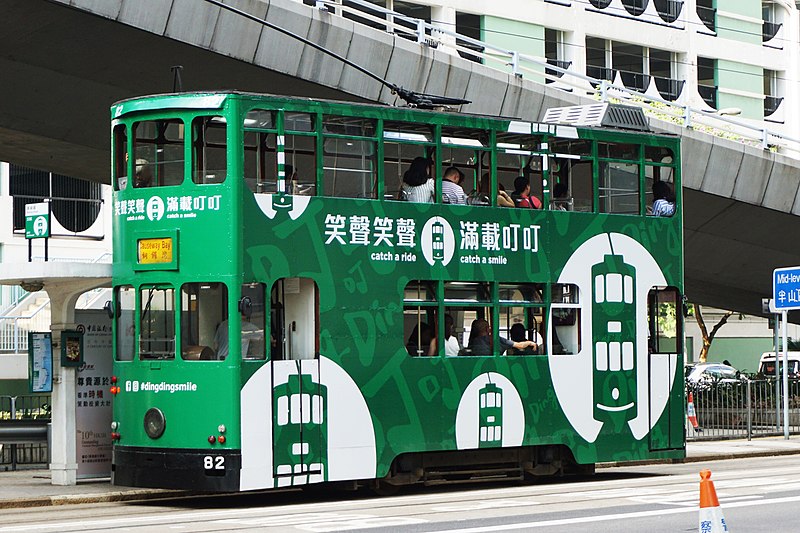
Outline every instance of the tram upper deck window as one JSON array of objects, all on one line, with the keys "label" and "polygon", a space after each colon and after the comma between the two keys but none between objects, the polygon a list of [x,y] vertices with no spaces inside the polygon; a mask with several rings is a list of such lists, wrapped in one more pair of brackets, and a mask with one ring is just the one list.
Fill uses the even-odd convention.
[{"label": "tram upper deck window", "polygon": [[[502,189],[509,197],[514,191],[514,183],[517,177],[522,176],[527,177],[531,188],[529,195],[543,200],[543,185],[544,167],[543,156],[538,153],[541,147],[541,139],[525,135],[497,132],[497,189]],[[472,202],[479,205],[483,202],[487,203],[492,194],[489,190],[489,184],[485,182],[488,175],[482,178],[479,189],[481,202]],[[502,194],[497,192],[497,205],[504,205],[501,199]]]},{"label": "tram upper deck window", "polygon": [[133,126],[133,146],[135,173],[133,184],[134,188],[177,185],[183,183],[184,173],[184,123],[178,119],[135,122]]},{"label": "tram upper deck window", "polygon": [[674,179],[674,156],[671,149],[664,147],[655,147],[647,146],[645,149],[645,157],[646,163],[644,171],[645,173],[645,204],[648,209],[652,206],[653,200],[652,186],[655,181],[662,181],[669,184],[671,191],[675,192]]},{"label": "tram upper deck window", "polygon": [[220,116],[201,116],[192,120],[192,178],[194,183],[203,184],[221,183],[225,180],[227,172],[227,126],[225,118]]},{"label": "tram upper deck window", "polygon": [[[440,165],[442,170],[451,166],[455,166],[464,173],[465,178],[460,185],[467,195],[473,198],[477,196],[481,185],[481,178],[491,170],[491,158],[488,149],[490,141],[490,132],[483,130],[455,127],[443,127],[441,134],[441,160]],[[475,201],[476,205],[481,205],[479,201]]]},{"label": "tram upper deck window", "polygon": [[631,214],[640,214],[640,192],[639,165],[634,163],[600,161],[599,166],[599,177],[598,181],[599,189],[599,212],[604,213]]},{"label": "tram upper deck window", "polygon": [[377,198],[377,154],[375,136],[376,120],[357,117],[333,116],[325,115],[323,119],[324,148],[323,155],[324,196],[355,198]]},{"label": "tram upper deck window", "polygon": [[[227,307],[227,287],[221,283],[186,283],[181,288],[181,307],[180,311],[181,329],[181,355],[184,360],[203,360],[224,359],[227,354],[227,320],[223,321]],[[224,334],[224,354],[218,345],[222,334]]]},{"label": "tram upper deck window", "polygon": [[135,304],[136,290],[131,286],[119,286],[114,289],[114,307],[115,311],[114,315],[116,323],[116,360],[121,361],[131,361],[134,359],[135,341],[135,319],[136,315]]},{"label": "tram upper deck window", "polygon": [[408,170],[413,160],[417,157],[431,158],[435,147],[433,130],[432,126],[425,124],[384,121],[383,143],[384,155],[383,161],[384,181],[384,199],[391,200],[401,200],[405,199],[402,192],[403,178],[404,173]]},{"label": "tram upper deck window", "polygon": [[255,193],[273,193],[277,191],[277,145],[276,112],[262,109],[254,109],[247,113],[243,122],[244,131],[243,135],[244,163],[243,175],[246,187]]},{"label": "tram upper deck window", "polygon": [[140,310],[139,352],[141,360],[164,359],[175,359],[175,334],[174,291],[173,287],[155,286],[140,288]]},{"label": "tram upper deck window", "polygon": [[127,130],[125,124],[116,124],[113,129],[113,141],[114,147],[113,151],[114,161],[113,170],[114,168],[113,185],[116,190],[122,190],[127,187],[128,177],[128,171]]}]

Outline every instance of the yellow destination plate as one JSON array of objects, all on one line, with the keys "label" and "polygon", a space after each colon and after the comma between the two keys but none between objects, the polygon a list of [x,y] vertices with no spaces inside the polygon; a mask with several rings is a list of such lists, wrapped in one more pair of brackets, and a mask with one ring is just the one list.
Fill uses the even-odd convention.
[{"label": "yellow destination plate", "polygon": [[138,264],[172,263],[173,259],[173,245],[172,238],[156,238],[154,239],[142,239],[138,240]]}]

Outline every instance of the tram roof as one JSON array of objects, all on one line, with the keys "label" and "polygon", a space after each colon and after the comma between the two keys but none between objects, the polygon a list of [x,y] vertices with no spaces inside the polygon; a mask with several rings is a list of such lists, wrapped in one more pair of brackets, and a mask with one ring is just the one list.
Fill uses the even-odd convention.
[{"label": "tram roof", "polygon": [[[558,128],[574,128],[582,130],[595,130],[662,137],[678,138],[678,136],[670,133],[637,130],[620,127],[581,124],[577,125],[562,123],[545,123],[544,118],[539,121],[530,121],[515,117],[511,117],[466,113],[452,109],[431,110],[407,107],[399,107],[381,103],[366,103],[316,98],[227,90],[225,91],[203,91],[172,93],[160,93],[129,98],[115,102],[112,106],[112,118],[119,118],[130,113],[156,110],[165,108],[196,109],[220,109],[229,98],[269,99],[278,102],[303,102],[313,105],[356,108],[362,110],[372,110],[377,113],[383,113],[387,110],[429,116],[444,116],[458,120],[477,120],[489,123],[504,123],[509,125],[509,131],[513,133],[513,124],[539,124],[539,133],[548,133],[560,136]],[[519,131],[519,133],[530,133],[530,131]]]}]

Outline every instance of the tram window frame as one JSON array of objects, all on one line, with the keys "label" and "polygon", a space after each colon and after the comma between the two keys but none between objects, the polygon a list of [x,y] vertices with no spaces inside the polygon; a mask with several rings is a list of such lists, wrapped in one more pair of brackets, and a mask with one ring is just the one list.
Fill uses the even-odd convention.
[{"label": "tram window frame", "polygon": [[127,125],[119,123],[114,125],[112,132],[114,149],[113,151],[114,165],[113,163],[114,174],[112,181],[115,190],[117,191],[126,189],[128,185],[129,165],[128,142]]},{"label": "tram window frame", "polygon": [[[498,284],[499,334],[512,341],[523,340],[530,340],[537,343],[537,348],[534,350],[530,348],[520,351],[513,348],[506,350],[505,355],[540,355],[546,353],[546,307],[544,301],[545,285],[540,283],[506,283],[502,282]],[[525,329],[525,339],[511,339],[511,327],[517,323],[521,323]]]},{"label": "tram window frame", "polygon": [[581,299],[578,286],[574,284],[557,284],[551,284],[551,302],[549,316],[552,334],[552,338],[547,340],[551,353],[555,355],[575,355],[580,353],[583,344],[582,339],[582,316],[580,303]]},{"label": "tram window frame", "polygon": [[[323,196],[339,198],[355,198],[378,199],[378,170],[379,164],[377,134],[379,127],[377,119],[343,115],[323,114],[321,127],[323,170]],[[356,174],[356,179],[350,179]]]},{"label": "tram window frame", "polygon": [[[252,193],[277,193],[277,140],[278,136],[277,123],[277,111],[258,108],[253,108],[246,113],[243,120],[243,178],[246,186]],[[274,170],[274,175],[270,177],[270,170]]]},{"label": "tram window frame", "polygon": [[[136,168],[133,183],[133,188],[143,188],[182,185],[185,175],[185,124],[183,120],[178,118],[157,119],[136,121],[132,125],[132,139],[133,163]],[[155,136],[144,137],[144,132],[140,135],[139,129],[151,125],[156,131]],[[168,133],[177,133],[176,137],[168,136]]]},{"label": "tram window frame", "polygon": [[600,160],[598,164],[598,209],[600,213],[635,215],[640,215],[641,180],[640,176],[641,166],[638,162],[626,161],[608,161]]},{"label": "tram window frame", "polygon": [[[648,346],[650,353],[663,354],[675,354],[683,352],[681,340],[683,338],[682,321],[679,315],[682,311],[682,302],[681,295],[676,287],[666,286],[668,287],[652,287],[648,294]],[[669,330],[665,326],[671,326],[672,335],[660,333]]]},{"label": "tram window frame", "polygon": [[675,167],[669,164],[661,165],[655,165],[647,164],[644,168],[645,185],[644,194],[645,213],[649,215],[652,211],[653,197],[652,187],[656,181],[663,181],[669,185],[674,195],[675,189],[674,181],[675,173]]},{"label": "tram window frame", "polygon": [[241,336],[246,337],[247,343],[246,347],[243,338],[242,360],[266,360],[266,311],[267,307],[266,292],[266,284],[254,282],[242,284],[240,304],[243,308],[243,315],[255,329],[248,329],[242,322],[241,329]]},{"label": "tram window frame", "polygon": [[[205,185],[223,183],[227,177],[228,160],[227,153],[227,139],[228,131],[226,118],[219,115],[201,115],[193,118],[191,124],[192,138],[191,142],[192,150],[192,181],[196,184]],[[218,135],[220,128],[222,132],[222,143]],[[209,162],[213,162],[213,166],[209,169]]]},{"label": "tram window frame", "polygon": [[[498,196],[497,191],[502,183],[505,192],[510,196],[514,192],[514,182],[518,176],[528,177],[530,187],[530,196],[534,196],[542,201],[543,206],[545,198],[544,191],[545,166],[543,148],[543,137],[523,134],[516,134],[504,132],[496,132],[496,173],[497,177],[495,186],[491,195],[487,193],[488,188],[481,177],[480,189],[481,199],[485,202],[487,194],[489,198]],[[512,164],[515,156],[517,160],[517,164]],[[488,205],[485,203],[480,203],[477,205]]]},{"label": "tram window frame", "polygon": [[[460,186],[468,197],[475,196],[475,191],[479,190],[482,177],[487,173],[491,175],[493,164],[492,158],[493,152],[492,148],[493,130],[452,126],[442,126],[439,138],[439,161],[434,161],[434,170],[431,175],[437,178],[437,184],[441,178],[440,175],[444,169],[453,166],[459,169],[465,176]],[[442,203],[441,187],[437,187],[437,202]],[[475,205],[485,205],[476,200]],[[496,204],[490,199],[489,205]]]},{"label": "tram window frame", "polygon": [[218,356],[218,337],[223,314],[228,304],[228,290],[225,284],[218,282],[191,282],[182,284],[180,292],[180,350],[182,359],[190,361],[225,359]]},{"label": "tram window frame", "polygon": [[[176,347],[175,311],[176,305],[176,289],[170,285],[143,285],[139,288],[138,295],[139,323],[138,336],[138,351],[140,360],[174,360]],[[145,335],[145,320],[148,314],[153,313],[151,306],[153,299],[153,291],[161,291],[165,293],[162,302],[165,307],[160,310],[160,315],[147,320],[158,321],[162,315],[164,319],[163,329],[166,336],[160,338],[156,336],[154,340],[149,340]],[[145,343],[164,343],[164,350],[144,350]],[[151,291],[146,304],[144,296],[146,291]],[[147,329],[151,332],[155,329],[151,326]]]},{"label": "tram window frame", "polygon": [[[431,352],[431,342],[437,334],[434,328],[437,327],[435,319],[438,307],[437,288],[437,281],[411,280],[406,284],[403,294],[403,318],[402,322],[404,347],[411,357],[434,356],[439,355]],[[424,343],[422,337],[426,336]]]},{"label": "tram window frame", "polygon": [[[584,212],[590,213],[595,211],[594,159],[574,155],[561,153],[556,153],[549,156],[548,168],[550,184],[554,188],[556,183],[567,183],[567,197],[564,203],[567,211]],[[556,207],[560,204],[552,204]]]},{"label": "tram window frame", "polygon": [[435,147],[435,127],[425,124],[391,121],[383,121],[382,136],[382,158],[381,162],[383,174],[383,200],[395,200],[406,201],[406,196],[403,190],[403,177],[416,157],[424,157],[434,161]]},{"label": "tram window frame", "polygon": [[136,348],[136,300],[137,290],[131,285],[122,285],[114,288],[112,297],[113,299],[115,337],[116,339],[115,360],[129,362],[135,360]]}]

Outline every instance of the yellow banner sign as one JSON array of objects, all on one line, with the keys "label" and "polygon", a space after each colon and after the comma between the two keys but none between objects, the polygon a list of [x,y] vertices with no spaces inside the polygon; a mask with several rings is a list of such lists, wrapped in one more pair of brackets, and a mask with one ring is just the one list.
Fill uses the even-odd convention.
[{"label": "yellow banner sign", "polygon": [[144,239],[138,240],[138,264],[172,263],[173,259],[173,245],[172,238],[156,238],[154,239]]}]

